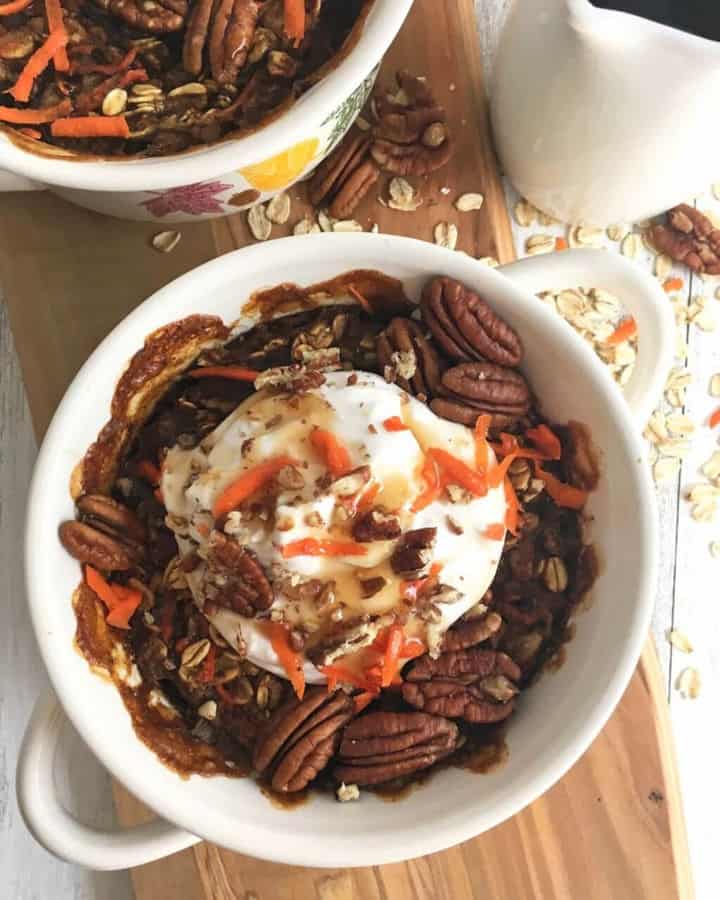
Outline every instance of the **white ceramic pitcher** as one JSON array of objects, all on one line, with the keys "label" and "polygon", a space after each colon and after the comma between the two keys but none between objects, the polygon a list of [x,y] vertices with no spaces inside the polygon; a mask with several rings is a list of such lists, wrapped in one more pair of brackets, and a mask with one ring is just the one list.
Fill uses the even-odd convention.
[{"label": "white ceramic pitcher", "polygon": [[595,8],[588,0],[515,0],[502,35],[495,67],[492,110],[495,137],[502,164],[518,190],[540,209],[564,221],[603,225],[640,220],[665,210],[703,191],[720,174],[720,120],[716,114],[720,99],[720,44],[627,14]]}]

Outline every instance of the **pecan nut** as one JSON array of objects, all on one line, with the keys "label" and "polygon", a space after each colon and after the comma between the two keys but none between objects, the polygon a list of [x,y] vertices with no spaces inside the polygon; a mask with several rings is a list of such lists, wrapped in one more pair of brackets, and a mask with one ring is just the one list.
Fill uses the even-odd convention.
[{"label": "pecan nut", "polygon": [[135,541],[141,542],[145,540],[146,534],[145,528],[135,514],[125,506],[107,495],[91,494],[82,495],[75,504],[84,522],[115,537],[125,537]]},{"label": "pecan nut", "polygon": [[433,552],[437,531],[436,527],[425,527],[405,532],[398,542],[390,559],[391,568],[395,574],[415,578],[419,577],[427,572],[432,561]]},{"label": "pecan nut", "polygon": [[[431,401],[430,407],[435,414],[442,418],[473,428],[481,411],[476,407],[463,402],[445,397],[437,397]],[[514,431],[524,420],[512,415],[493,413],[489,431],[492,436],[504,431]]]},{"label": "pecan nut", "polygon": [[444,395],[451,400],[457,401],[473,408],[478,412],[502,413],[513,416],[521,416],[528,412],[530,405],[530,392],[526,381],[518,371],[491,362],[466,362],[449,369],[443,375],[441,381]]},{"label": "pecan nut", "polygon": [[444,277],[434,279],[427,283],[423,291],[421,302],[423,316],[433,336],[442,350],[453,359],[459,361],[488,360],[503,366],[516,367],[522,360],[522,345],[518,335],[481,297],[458,281]]},{"label": "pecan nut", "polygon": [[393,540],[399,537],[401,533],[401,526],[397,516],[389,515],[382,507],[375,507],[356,518],[353,524],[352,533],[354,540],[361,543],[388,540]]},{"label": "pecan nut", "polygon": [[435,715],[460,718],[472,723],[490,723],[502,721],[514,711],[514,696],[519,692],[516,683],[521,679],[521,670],[507,655],[498,651],[472,648],[442,653],[436,660],[429,656],[421,657],[406,675],[402,688],[403,699],[410,705]]},{"label": "pecan nut", "polygon": [[403,98],[400,102],[396,95],[379,95],[375,98],[378,121],[370,151],[372,157],[379,167],[388,172],[401,176],[414,175],[419,176],[426,175],[440,168],[447,163],[451,155],[452,147],[444,108],[436,102],[425,81],[404,71],[397,74],[397,81]]},{"label": "pecan nut", "polygon": [[683,263],[696,273],[716,275],[720,273],[720,229],[715,228],[710,219],[698,210],[686,204],[681,204],[668,212],[666,225],[659,224],[652,227],[650,233],[652,241],[658,251],[667,254],[677,261]]},{"label": "pecan nut", "polygon": [[320,165],[310,181],[309,190],[310,199],[315,207],[327,202],[330,215],[340,219],[349,218],[379,177],[379,170],[368,154],[371,138],[354,126],[341,143]]},{"label": "pecan nut", "polygon": [[446,719],[422,713],[378,712],[365,715],[353,721],[345,728],[339,750],[339,764],[333,769],[333,776],[337,781],[361,785],[379,784],[426,769],[457,748],[459,734],[456,724]]},{"label": "pecan nut", "polygon": [[188,10],[187,0],[94,0],[97,6],[114,16],[121,19],[132,28],[157,34],[168,33],[179,31],[183,27]]},{"label": "pecan nut", "polygon": [[341,730],[354,714],[353,700],[341,690],[328,695],[326,687],[308,688],[303,699],[291,698],[275,712],[259,736],[255,747],[253,761],[254,768],[261,774],[271,773],[271,784],[274,789],[281,792],[296,792],[307,786],[328,763],[335,753],[340,739]]},{"label": "pecan nut", "polygon": [[259,12],[258,0],[198,0],[190,14],[183,44],[183,65],[186,70],[196,76],[201,73],[203,62],[203,52],[207,49],[212,76],[220,84],[234,84],[240,71],[244,66],[252,46],[256,30]]},{"label": "pecan nut", "polygon": [[272,604],[274,596],[272,587],[254,552],[219,531],[213,531],[209,538],[207,552],[207,567],[202,579],[201,590],[204,597],[220,606],[232,609],[241,615],[250,617],[269,608]]},{"label": "pecan nut", "polygon": [[122,571],[132,568],[139,563],[140,557],[135,547],[84,522],[71,520],[62,523],[59,528],[59,537],[63,546],[70,555],[81,563],[90,565],[102,571]]},{"label": "pecan nut", "polygon": [[441,645],[441,652],[451,652],[465,649],[484,642],[498,632],[502,623],[501,617],[496,612],[488,612],[486,615],[461,621],[448,630],[444,636]]},{"label": "pecan nut", "polygon": [[427,340],[420,325],[412,319],[396,317],[391,320],[386,329],[379,334],[377,340],[377,351],[378,361],[385,371],[388,367],[393,373],[395,383],[403,389],[417,396],[422,395],[428,399],[438,393],[441,371],[440,361],[434,346]]}]

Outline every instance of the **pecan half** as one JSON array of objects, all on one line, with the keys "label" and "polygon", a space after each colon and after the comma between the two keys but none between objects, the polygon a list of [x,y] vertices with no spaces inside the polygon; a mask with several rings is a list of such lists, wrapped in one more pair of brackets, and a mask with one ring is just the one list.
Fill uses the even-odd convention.
[{"label": "pecan half", "polygon": [[379,784],[426,769],[456,749],[458,741],[458,730],[456,725],[446,719],[421,713],[378,712],[368,714],[352,722],[345,728],[339,750],[339,764],[333,769],[333,776],[337,781],[361,785]]},{"label": "pecan half", "polygon": [[[470,427],[474,427],[481,410],[464,402],[444,397],[437,397],[431,401],[430,408],[440,417]],[[493,413],[489,430],[491,435],[504,431],[513,431],[523,420],[514,415]]]},{"label": "pecan half", "polygon": [[403,102],[399,102],[396,95],[377,95],[375,104],[378,120],[370,152],[375,162],[384,170],[397,175],[426,175],[438,169],[447,163],[451,155],[452,147],[444,108],[436,102],[425,81],[401,70],[397,75],[398,86],[404,95]]},{"label": "pecan half", "polygon": [[685,264],[694,272],[715,275],[720,274],[720,229],[715,228],[710,219],[698,210],[686,204],[681,204],[668,212],[666,225],[654,225],[650,230],[651,239],[658,251],[668,254],[675,260]]},{"label": "pecan half", "polygon": [[354,126],[348,134],[330,155],[320,165],[309,183],[309,195],[311,201],[316,207],[328,202],[330,215],[340,219],[348,218],[379,177],[379,171],[369,155],[370,137]]},{"label": "pecan half", "polygon": [[363,543],[386,540],[393,540],[399,537],[401,533],[401,526],[398,517],[388,514],[382,507],[375,507],[356,518],[353,524],[352,531],[353,538],[358,542]]},{"label": "pecan half", "polygon": [[435,660],[429,656],[421,657],[406,675],[402,688],[403,699],[412,706],[433,714],[462,719],[472,723],[489,723],[501,721],[510,715],[514,708],[513,698],[518,691],[516,684],[521,678],[521,670],[507,655],[499,651],[478,649],[466,649],[443,653]]},{"label": "pecan half", "polygon": [[423,316],[433,336],[443,351],[452,358],[459,361],[486,360],[505,366],[517,366],[522,360],[522,344],[516,332],[477,294],[458,281],[444,277],[434,279],[427,283],[423,291],[421,302]]},{"label": "pecan half", "polygon": [[232,609],[244,616],[253,616],[257,613],[268,609],[273,603],[273,589],[254,552],[248,548],[241,545],[218,530],[211,533],[208,543],[207,554],[207,567],[202,579],[201,590],[204,597],[215,604]]},{"label": "pecan half", "polygon": [[145,540],[146,534],[145,528],[135,514],[125,506],[107,495],[87,494],[80,497],[76,502],[76,506],[84,522],[114,537],[127,537],[135,541],[141,542]]},{"label": "pecan half", "polygon": [[120,571],[130,569],[140,562],[141,557],[136,548],[121,540],[80,521],[66,521],[60,525],[58,533],[61,543],[70,555],[80,562],[104,571]]},{"label": "pecan half", "polygon": [[339,743],[341,730],[354,714],[353,700],[341,690],[329,695],[324,686],[308,688],[302,701],[294,697],[278,708],[259,736],[254,752],[253,763],[255,769],[260,773],[272,772],[271,782],[274,789],[281,792],[292,792],[302,790],[327,764],[333,756]]},{"label": "pecan half", "polygon": [[132,28],[157,34],[174,32],[182,29],[188,9],[187,0],[94,0],[96,5],[116,17],[121,19]]},{"label": "pecan half", "polygon": [[521,416],[528,412],[530,405],[530,392],[524,377],[516,370],[488,362],[466,362],[449,369],[443,375],[441,381],[443,392],[447,398],[470,406],[479,412],[502,413],[513,416]]},{"label": "pecan half", "polygon": [[415,395],[423,395],[427,398],[434,396],[439,390],[441,369],[439,357],[434,347],[426,338],[420,325],[412,319],[396,317],[391,320],[386,329],[379,334],[377,340],[377,349],[378,361],[384,370],[388,366],[395,374],[395,383],[403,389]]},{"label": "pecan half", "polygon": [[446,632],[441,644],[441,653],[462,650],[481,643],[489,639],[493,634],[497,633],[502,623],[501,617],[496,612],[489,612],[484,616],[459,622]]},{"label": "pecan half", "polygon": [[257,23],[259,6],[256,0],[218,0],[213,11],[209,43],[209,55],[211,71],[214,79],[222,84],[231,84],[236,81],[238,74],[245,64],[251,46]]},{"label": "pecan half", "polygon": [[399,541],[390,559],[391,568],[397,574],[407,577],[418,577],[426,573],[431,563],[437,532],[436,527],[425,527],[405,532]]}]

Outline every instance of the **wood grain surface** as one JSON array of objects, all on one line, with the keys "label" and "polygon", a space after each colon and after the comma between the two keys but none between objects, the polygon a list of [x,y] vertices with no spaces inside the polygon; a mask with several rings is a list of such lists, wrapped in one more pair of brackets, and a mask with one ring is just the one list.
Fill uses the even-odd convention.
[{"label": "wood grain surface", "polygon": [[[561,782],[525,811],[488,833],[451,850],[402,864],[355,870],[315,870],[267,864],[205,844],[132,872],[137,900],[295,900],[302,897],[323,900],[411,900],[551,898],[690,898],[692,894],[683,823],[663,689],[654,649],[648,643],[641,664],[613,718],[591,748]],[[163,257],[147,246],[155,227],[114,221],[74,208],[47,194],[5,196],[0,221],[0,269],[35,426],[40,435],[69,380],[98,341],[132,308],[156,288],[200,262],[247,242],[243,215],[206,225],[184,226],[181,250]],[[383,209],[370,197],[356,215],[365,226],[377,221],[381,230],[430,239],[435,222],[454,221],[460,229],[459,247],[475,256],[512,257],[512,237],[489,138],[472,0],[444,4],[418,0],[384,68],[385,80],[399,65],[428,76],[455,126],[456,151],[452,164],[426,187],[424,212],[412,215]],[[115,789],[120,821],[130,825],[147,814],[119,785]],[[479,213],[457,213],[450,204],[460,192],[481,191],[487,200]],[[293,188],[293,223],[302,212],[301,194]]]}]

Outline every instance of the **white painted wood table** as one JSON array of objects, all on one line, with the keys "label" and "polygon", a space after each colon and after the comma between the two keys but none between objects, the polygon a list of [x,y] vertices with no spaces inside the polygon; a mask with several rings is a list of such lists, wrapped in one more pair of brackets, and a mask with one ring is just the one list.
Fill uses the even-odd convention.
[{"label": "white painted wood table", "polygon": [[[692,520],[685,494],[698,479],[698,467],[719,447],[716,435],[707,426],[707,418],[720,402],[709,395],[710,375],[720,371],[720,348],[716,333],[687,327],[688,357],[677,361],[694,375],[684,410],[699,426],[679,476],[658,489],[662,542],[662,556],[653,629],[664,673],[674,729],[698,900],[710,900],[718,895],[715,860],[718,838],[717,811],[720,807],[720,780],[717,775],[715,731],[720,690],[720,598],[716,586],[720,573],[720,559],[711,558],[709,544],[720,539],[720,522],[700,524]],[[56,860],[34,843],[22,824],[14,795],[14,770],[23,730],[33,702],[47,682],[34,642],[25,605],[21,565],[24,502],[36,450],[22,384],[4,307],[0,306],[0,575],[3,593],[0,608],[0,898],[11,900],[131,900],[133,894],[127,873],[94,874]],[[68,771],[56,773],[67,804],[91,823],[107,825],[113,818],[109,778],[70,729],[65,737],[71,747]],[[509,0],[477,0],[480,36],[487,68]],[[683,278],[683,296],[688,306],[697,294],[712,298],[720,287],[720,279],[692,279],[685,270],[673,271]],[[702,693],[696,701],[682,699],[675,687],[676,678],[688,664],[695,666],[702,676]],[[687,634],[696,648],[689,658],[668,644],[666,634],[674,626]],[[539,231],[564,236],[561,226],[522,228],[515,226],[518,255],[523,255],[527,234]],[[720,213],[720,203],[710,193],[697,199],[698,207]],[[652,267],[652,255],[643,248],[637,264]],[[720,324],[720,299],[710,300]],[[611,252],[618,252],[618,245],[604,240]],[[508,203],[518,199],[508,187]]]}]

